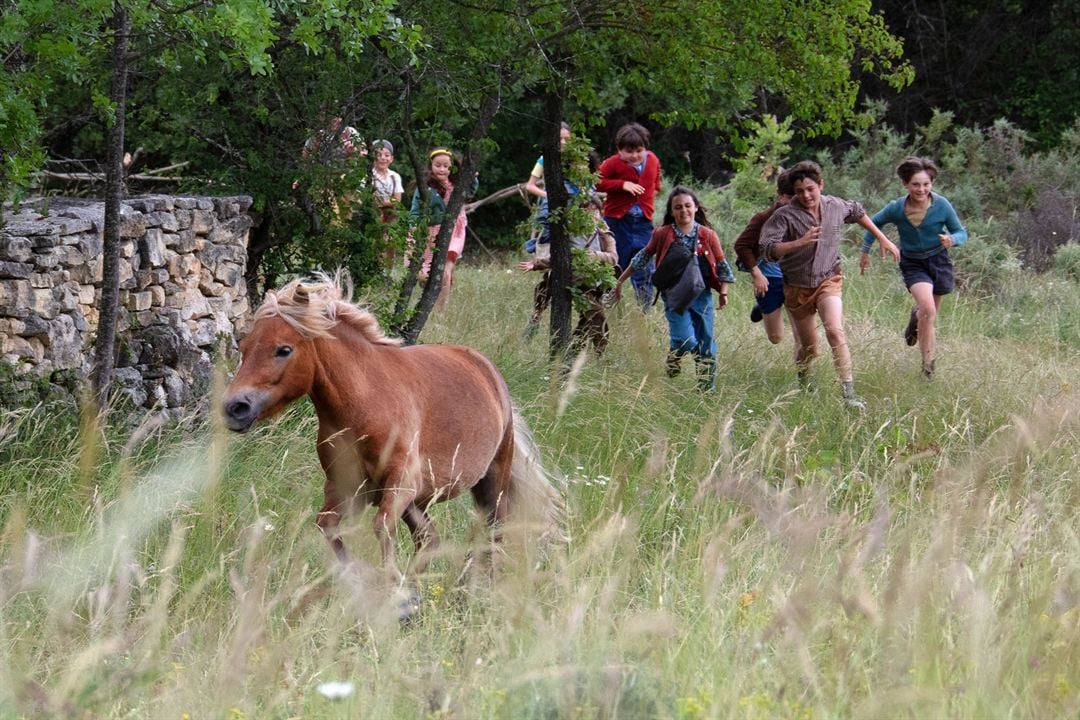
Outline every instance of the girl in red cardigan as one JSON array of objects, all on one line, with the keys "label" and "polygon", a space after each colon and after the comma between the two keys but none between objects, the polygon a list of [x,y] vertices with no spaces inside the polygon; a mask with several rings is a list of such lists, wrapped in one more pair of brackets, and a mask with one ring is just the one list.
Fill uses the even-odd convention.
[{"label": "girl in red cardigan", "polygon": [[[641,124],[631,123],[620,128],[615,137],[616,153],[604,161],[599,168],[600,179],[595,189],[606,194],[603,216],[615,238],[619,267],[625,271],[634,256],[648,243],[653,231],[652,221],[655,197],[661,186],[661,169],[658,157],[647,149],[650,137],[649,133]],[[652,289],[650,279],[653,270],[647,264],[632,275],[632,283],[641,307],[647,311],[651,301]]]},{"label": "girl in red cardigan", "polygon": [[645,266],[651,257],[660,264],[671,246],[678,241],[693,251],[707,286],[683,312],[676,312],[669,304],[665,293],[665,316],[669,323],[670,347],[667,359],[667,372],[670,378],[679,374],[681,357],[688,352],[693,353],[697,367],[699,387],[704,390],[715,390],[715,366],[716,344],[714,336],[714,312],[710,290],[716,290],[719,295],[717,306],[722,310],[727,304],[729,284],[735,280],[731,267],[725,259],[717,234],[710,227],[704,212],[692,190],[683,186],[676,186],[668,197],[663,226],[654,231],[647,245],[635,255],[620,276],[612,293],[615,302],[620,298],[622,284],[637,270]]}]

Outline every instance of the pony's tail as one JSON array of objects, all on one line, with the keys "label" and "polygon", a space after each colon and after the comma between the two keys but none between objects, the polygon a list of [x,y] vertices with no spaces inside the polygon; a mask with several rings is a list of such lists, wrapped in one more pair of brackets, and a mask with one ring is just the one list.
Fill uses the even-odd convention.
[{"label": "pony's tail", "polygon": [[563,542],[567,540],[564,525],[565,508],[563,498],[548,472],[544,469],[536,443],[526,422],[516,406],[513,410],[514,432],[514,453],[511,471],[508,502],[509,520],[531,534],[537,531],[541,539]]}]

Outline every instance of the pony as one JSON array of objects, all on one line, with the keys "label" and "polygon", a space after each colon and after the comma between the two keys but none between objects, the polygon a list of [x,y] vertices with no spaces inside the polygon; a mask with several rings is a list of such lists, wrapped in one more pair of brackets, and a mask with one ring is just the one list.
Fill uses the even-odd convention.
[{"label": "pony", "polygon": [[510,517],[540,526],[547,532],[557,532],[563,508],[561,498],[540,461],[538,450],[526,424],[512,402],[504,379],[490,360],[473,349],[458,345],[403,346],[401,340],[385,336],[372,312],[347,300],[352,294],[351,285],[340,270],[336,275],[319,274],[312,281],[296,280],[277,291],[269,291],[256,312],[250,333],[240,343],[241,363],[222,400],[226,427],[242,434],[305,395],[311,399],[318,419],[317,453],[325,474],[324,503],[316,521],[339,560],[347,560],[339,522],[365,501],[376,507],[374,530],[380,544],[384,566],[395,572],[394,543],[399,519],[409,527],[415,547],[413,571],[422,571],[439,540],[427,510],[431,504],[453,498],[467,489],[495,532]]}]

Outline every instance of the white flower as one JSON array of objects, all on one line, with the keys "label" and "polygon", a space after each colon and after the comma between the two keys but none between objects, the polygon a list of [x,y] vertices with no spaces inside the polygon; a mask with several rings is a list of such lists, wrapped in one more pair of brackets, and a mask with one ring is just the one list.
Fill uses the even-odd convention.
[{"label": "white flower", "polygon": [[333,681],[321,683],[316,687],[316,691],[320,694],[330,699],[339,699],[347,697],[353,694],[355,687],[354,683],[350,682],[336,682]]}]

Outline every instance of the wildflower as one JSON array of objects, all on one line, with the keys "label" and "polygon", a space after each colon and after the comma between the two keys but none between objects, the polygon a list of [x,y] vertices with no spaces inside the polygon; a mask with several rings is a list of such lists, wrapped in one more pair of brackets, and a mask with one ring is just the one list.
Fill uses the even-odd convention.
[{"label": "wildflower", "polygon": [[317,692],[327,698],[332,699],[340,699],[350,696],[354,692],[355,686],[353,682],[336,682],[335,681],[320,683],[316,688]]}]

